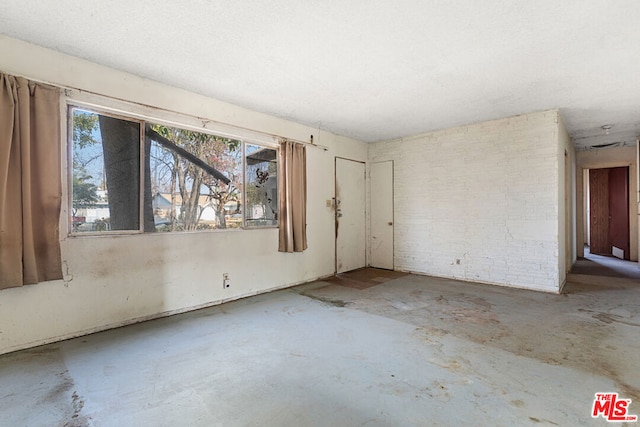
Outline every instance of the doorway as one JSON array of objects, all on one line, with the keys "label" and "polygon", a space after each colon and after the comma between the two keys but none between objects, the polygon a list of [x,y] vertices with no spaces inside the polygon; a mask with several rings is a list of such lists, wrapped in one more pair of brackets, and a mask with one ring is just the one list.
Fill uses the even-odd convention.
[{"label": "doorway", "polygon": [[335,215],[336,273],[341,273],[365,267],[366,263],[366,228],[365,205],[365,163],[348,159],[335,157]]},{"label": "doorway", "polygon": [[622,259],[629,260],[630,256],[629,198],[629,167],[615,167],[613,168],[590,169],[588,178],[589,208],[589,237],[590,253],[601,255],[612,255]]}]

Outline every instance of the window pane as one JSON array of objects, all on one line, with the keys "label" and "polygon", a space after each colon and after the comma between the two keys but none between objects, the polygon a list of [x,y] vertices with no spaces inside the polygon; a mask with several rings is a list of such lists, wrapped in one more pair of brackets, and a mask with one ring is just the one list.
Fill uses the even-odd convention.
[{"label": "window pane", "polygon": [[[241,141],[204,133],[155,124],[148,124],[146,134],[151,143],[149,156],[150,162],[150,189],[156,231],[179,231],[236,228],[242,226],[241,196],[242,192],[241,159]],[[228,186],[213,175],[216,170],[231,180]],[[193,163],[194,159],[203,161],[210,167],[207,171]]]},{"label": "window pane", "polygon": [[72,161],[72,232],[98,232],[114,230],[139,230],[140,186],[140,123],[115,118],[80,109],[72,108],[72,128],[73,136]]},{"label": "window pane", "polygon": [[273,149],[251,144],[245,144],[246,156],[246,224],[251,227],[262,226],[278,226],[278,200],[277,177],[277,151]]}]

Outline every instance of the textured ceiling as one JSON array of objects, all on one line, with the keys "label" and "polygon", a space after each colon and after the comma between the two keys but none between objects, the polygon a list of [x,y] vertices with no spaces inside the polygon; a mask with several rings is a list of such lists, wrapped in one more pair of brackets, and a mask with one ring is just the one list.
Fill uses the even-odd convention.
[{"label": "textured ceiling", "polygon": [[[640,3],[636,0],[542,0],[374,1],[370,0],[170,1],[147,0],[90,2],[83,0],[36,1],[2,0],[0,7],[0,33],[238,105],[366,141],[385,140],[475,122],[553,108],[559,108],[578,147],[610,143],[633,144],[640,132]],[[613,126],[607,135],[600,127],[607,123]]]}]

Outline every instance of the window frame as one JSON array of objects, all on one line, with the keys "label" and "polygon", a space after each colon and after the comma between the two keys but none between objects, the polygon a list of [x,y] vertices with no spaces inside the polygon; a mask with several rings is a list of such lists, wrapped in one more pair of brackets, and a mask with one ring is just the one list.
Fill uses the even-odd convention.
[{"label": "window frame", "polygon": [[[243,141],[243,196],[242,200],[244,208],[243,209],[243,229],[260,229],[279,228],[278,224],[278,220],[276,220],[276,225],[270,225],[260,226],[252,225],[254,226],[247,225],[247,217],[246,212],[247,208],[246,195],[246,189],[247,179],[246,175],[247,171],[246,158],[247,157],[246,150],[246,144],[263,147],[263,148],[272,149],[276,152],[276,165],[278,172],[280,171],[279,164],[279,146],[269,147],[262,144],[256,143],[249,141]],[[279,180],[276,183],[276,189],[278,196],[280,195],[279,188]],[[279,198],[277,203],[278,209],[278,218],[280,214],[279,207]]]},{"label": "window frame", "polygon": [[[68,237],[100,237],[133,235],[176,234],[249,230],[274,229],[279,228],[278,224],[261,226],[247,225],[246,206],[246,144],[275,150],[277,167],[279,171],[279,145],[276,141],[276,137],[198,117],[153,107],[128,102],[75,90],[67,89],[62,103],[66,116],[62,120],[66,128],[66,171],[65,176],[67,180],[67,211],[66,220]],[[240,228],[179,231],[172,231],[157,233],[144,231],[144,187],[145,147],[143,142],[145,138],[145,125],[149,123],[174,127],[240,141],[241,145],[242,189],[242,222]],[[140,127],[139,154],[139,228],[135,230],[118,230],[77,232],[73,231],[73,116],[72,112],[78,109],[101,115],[138,123]],[[279,183],[276,188],[279,193]]]},{"label": "window frame", "polygon": [[[68,213],[67,217],[68,234],[71,236],[95,236],[144,234],[144,192],[144,144],[140,143],[145,139],[144,130],[144,120],[125,116],[105,111],[98,111],[94,108],[79,106],[74,103],[67,102],[67,175]],[[73,232],[73,216],[71,213],[73,210],[73,178],[74,174],[73,167],[73,116],[72,111],[77,109],[105,116],[137,123],[139,127],[138,154],[139,158],[138,195],[138,222],[139,226],[137,230],[117,230],[99,231]]]}]

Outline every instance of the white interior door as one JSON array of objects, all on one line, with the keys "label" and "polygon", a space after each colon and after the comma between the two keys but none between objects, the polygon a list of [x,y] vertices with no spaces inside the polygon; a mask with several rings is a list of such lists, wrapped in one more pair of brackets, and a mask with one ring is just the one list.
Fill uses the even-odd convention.
[{"label": "white interior door", "polygon": [[336,272],[340,273],[364,267],[366,262],[365,199],[365,163],[335,157],[335,191],[336,257]]},{"label": "white interior door", "polygon": [[393,161],[371,163],[370,175],[371,195],[371,211],[370,215],[371,227],[371,257],[370,264],[372,267],[393,270],[394,266],[393,259],[394,254],[393,239],[394,239],[393,216]]}]

